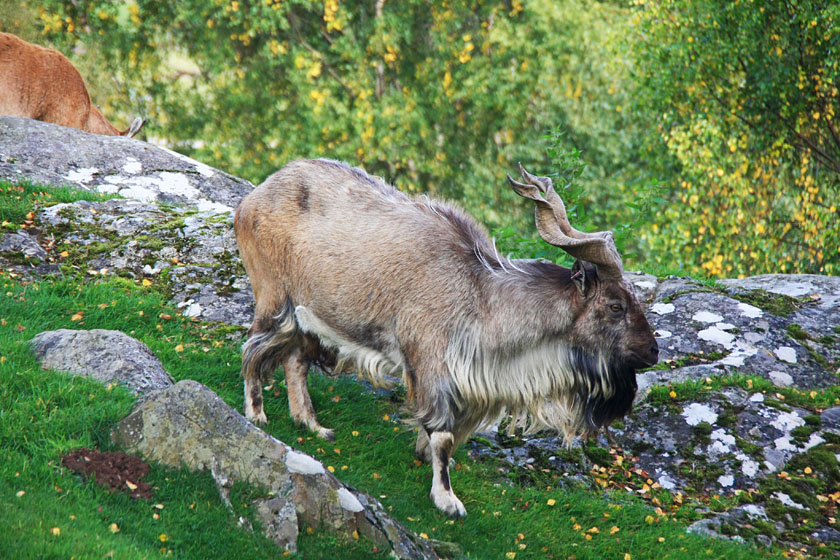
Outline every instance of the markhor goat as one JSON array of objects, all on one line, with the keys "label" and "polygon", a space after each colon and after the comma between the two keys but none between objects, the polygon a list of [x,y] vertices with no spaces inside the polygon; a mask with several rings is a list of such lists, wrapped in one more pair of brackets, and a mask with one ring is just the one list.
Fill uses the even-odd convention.
[{"label": "markhor goat", "polygon": [[530,431],[548,427],[562,432],[568,440],[578,433],[593,433],[630,411],[636,390],[635,369],[655,365],[659,349],[633,291],[622,278],[622,263],[610,232],[584,233],[573,228],[549,178],[532,176],[522,169],[524,184],[508,178],[515,192],[536,202],[536,224],[543,239],[579,259],[571,270],[547,262],[512,260],[501,257],[481,226],[454,207],[430,199],[409,197],[363,171],[332,160],[290,162],[243,199],[236,212],[235,229],[240,252],[254,290],[257,311],[242,353],[246,417],[265,424],[261,383],[270,383],[276,367],[283,364],[292,418],[329,440],[333,432],[318,424],[307,388],[307,374],[312,363],[329,369],[349,361],[374,381],[394,372],[401,375],[419,427],[416,452],[434,466],[431,498],[437,507],[453,517],[467,514],[451,488],[448,468],[452,452],[478,427],[506,411],[529,420]]},{"label": "markhor goat", "polygon": [[28,43],[11,34],[0,33],[0,114],[34,119],[105,135],[133,136],[142,128],[144,121],[138,116],[127,130],[121,131],[114,127],[92,103],[83,79],[73,64],[63,55],[57,51]]}]

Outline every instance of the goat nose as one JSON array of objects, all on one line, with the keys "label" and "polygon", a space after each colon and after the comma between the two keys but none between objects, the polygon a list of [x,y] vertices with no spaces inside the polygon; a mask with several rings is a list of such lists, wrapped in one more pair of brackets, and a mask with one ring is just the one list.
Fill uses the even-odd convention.
[{"label": "goat nose", "polygon": [[650,352],[651,356],[655,358],[658,357],[659,351],[658,343],[654,342],[652,346],[650,348]]}]

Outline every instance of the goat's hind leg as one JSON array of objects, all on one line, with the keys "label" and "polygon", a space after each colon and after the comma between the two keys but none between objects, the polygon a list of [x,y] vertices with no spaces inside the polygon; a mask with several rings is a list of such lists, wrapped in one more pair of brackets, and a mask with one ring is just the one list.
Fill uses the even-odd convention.
[{"label": "goat's hind leg", "polygon": [[322,427],[317,419],[308,389],[307,379],[310,366],[312,362],[318,355],[318,341],[307,337],[302,337],[303,341],[283,360],[282,364],[284,369],[289,403],[290,414],[294,421],[317,433],[318,437],[329,440],[334,440],[333,430]]},{"label": "goat's hind leg", "polygon": [[289,346],[294,338],[296,327],[294,317],[290,312],[288,306],[284,306],[284,310],[278,315],[258,309],[247,340],[243,346],[242,357],[242,375],[244,379],[244,410],[246,418],[256,424],[266,424],[267,420],[264,410],[262,391],[262,383],[271,384],[275,371],[289,350]]}]

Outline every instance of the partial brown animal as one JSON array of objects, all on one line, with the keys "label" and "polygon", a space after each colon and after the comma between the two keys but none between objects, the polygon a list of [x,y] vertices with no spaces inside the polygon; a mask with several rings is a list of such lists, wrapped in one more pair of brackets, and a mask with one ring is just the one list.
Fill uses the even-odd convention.
[{"label": "partial brown animal", "polygon": [[58,51],[41,47],[24,41],[12,34],[0,33],[0,114],[34,119],[83,130],[88,132],[114,136],[118,135],[131,137],[138,133],[145,122],[138,116],[126,130],[120,131],[111,124],[92,103],[83,79],[72,63]]},{"label": "partial brown animal", "polygon": [[235,215],[235,233],[256,300],[255,317],[242,353],[246,417],[258,423],[266,423],[261,384],[270,384],[278,364],[284,367],[291,417],[323,437],[332,438],[332,431],[318,424],[307,387],[307,373],[313,362],[327,367],[349,361],[376,382],[386,374],[401,374],[419,428],[416,453],[433,464],[432,499],[437,507],[451,516],[465,516],[465,507],[451,490],[448,465],[453,451],[478,427],[496,419],[505,411],[527,420],[530,431],[551,427],[567,437],[595,432],[630,411],[636,391],[635,369],[655,365],[659,348],[632,288],[623,279],[622,263],[610,232],[584,233],[573,228],[549,178],[533,176],[522,169],[524,184],[508,178],[514,191],[536,203],[536,223],[542,238],[578,259],[571,270],[548,262],[515,260],[500,257],[492,241],[475,221],[452,206],[426,198],[411,198],[361,170],[334,160],[296,161],[281,169],[243,199]]}]

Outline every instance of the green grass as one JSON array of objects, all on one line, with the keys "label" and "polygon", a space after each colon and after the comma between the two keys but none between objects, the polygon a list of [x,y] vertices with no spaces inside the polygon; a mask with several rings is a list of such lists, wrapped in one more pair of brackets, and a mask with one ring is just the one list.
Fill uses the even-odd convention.
[{"label": "green grass", "polygon": [[19,229],[22,224],[28,219],[27,215],[32,209],[34,204],[46,206],[58,203],[73,202],[81,200],[104,200],[113,197],[66,187],[47,187],[26,181],[13,184],[5,181],[0,181],[0,225],[0,232]]},{"label": "green grass", "polygon": [[[154,466],[147,480],[155,487],[155,497],[147,502],[104,490],[59,466],[62,453],[84,446],[113,450],[109,435],[112,426],[129,411],[133,398],[119,387],[109,389],[89,380],[41,370],[29,351],[28,342],[40,331],[58,329],[118,329],[146,343],[176,380],[194,379],[207,385],[233,407],[242,409],[242,382],[239,376],[241,333],[184,319],[156,292],[123,279],[88,280],[65,278],[24,285],[0,273],[0,457],[0,507],[4,521],[0,526],[0,558],[153,558],[170,555],[179,558],[276,558],[284,555],[258,531],[251,535],[237,525],[238,516],[254,518],[248,503],[257,490],[239,484],[232,489],[233,515],[221,504],[210,476]],[[462,447],[455,455],[452,483],[470,515],[454,522],[439,513],[428,498],[432,475],[429,466],[414,463],[412,429],[400,421],[402,402],[372,395],[351,379],[311,376],[311,394],[322,424],[337,430],[334,443],[320,440],[290,422],[283,385],[267,396],[268,431],[277,438],[317,457],[344,481],[380,499],[397,520],[432,538],[458,543],[466,558],[611,558],[623,559],[694,558],[752,559],[782,556],[752,547],[685,534],[684,520],[698,517],[679,508],[665,491],[657,493],[663,508],[657,513],[649,503],[620,490],[603,490],[594,480],[590,487],[568,484],[560,472],[503,471],[495,458],[472,459]],[[318,531],[302,534],[299,543],[301,558],[371,558],[372,543],[364,541],[341,542]],[[606,478],[599,478],[604,487],[612,488]],[[0,193],[0,208],[8,197]]]},{"label": "green grass", "polygon": [[[160,555],[162,548],[184,558],[231,557],[253,554],[271,557],[279,554],[268,541],[241,531],[217,497],[211,477],[155,467],[150,477],[157,494],[150,503],[106,491],[58,467],[61,454],[84,445],[110,450],[109,430],[128,410],[133,399],[119,387],[111,390],[89,381],[40,370],[28,350],[27,341],[40,331],[61,328],[119,328],[148,344],[176,379],[193,378],[209,386],[234,407],[241,407],[238,347],[241,340],[231,340],[203,325],[180,318],[157,294],[118,280],[78,286],[69,281],[23,286],[7,281],[1,284],[0,371],[0,446],[6,459],[0,467],[0,505],[13,521],[0,527],[0,550],[15,551],[15,558],[101,556],[113,549],[115,557],[139,558]],[[452,521],[439,514],[427,497],[431,480],[430,468],[413,463],[413,431],[397,419],[401,403],[371,395],[350,379],[315,376],[311,380],[313,399],[323,424],[337,429],[336,442],[318,440],[289,421],[284,388],[266,401],[270,433],[331,465],[340,479],[377,497],[401,522],[434,538],[456,542],[473,558],[503,558],[507,552],[516,552],[516,558],[622,558],[626,552],[635,558],[666,558],[687,555],[714,558],[758,558],[765,554],[750,548],[684,534],[683,526],[652,513],[650,505],[618,493],[603,494],[579,488],[566,489],[558,472],[523,485],[524,473],[500,474],[495,459],[473,460],[461,448],[451,480],[470,513],[466,520]],[[300,539],[305,558],[332,558],[335,541],[316,534]],[[370,543],[341,544],[348,557],[369,557]],[[234,496],[238,515],[252,515],[246,506],[249,489],[240,487]],[[156,502],[164,505],[159,521],[152,518]],[[117,534],[108,529],[112,522],[121,528]],[[59,537],[48,533],[53,526],[61,530]],[[71,320],[80,311],[84,319]],[[584,533],[595,526],[599,533]]]}]

